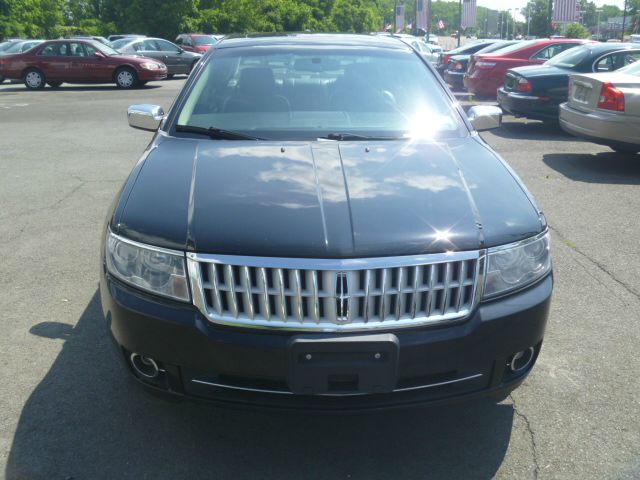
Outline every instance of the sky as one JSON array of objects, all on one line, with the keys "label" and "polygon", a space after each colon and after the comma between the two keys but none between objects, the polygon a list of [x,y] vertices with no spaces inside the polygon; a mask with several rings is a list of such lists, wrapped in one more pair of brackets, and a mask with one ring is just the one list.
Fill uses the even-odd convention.
[{"label": "sky", "polygon": [[[477,0],[477,5],[480,6],[496,10],[502,10],[520,8],[525,7],[529,0]],[[623,8],[624,4],[624,0],[594,0],[597,6],[608,5],[614,5]],[[515,17],[517,21],[521,15],[516,14]]]},{"label": "sky", "polygon": [[[477,0],[477,5],[489,8],[496,10],[505,10],[508,8],[522,8],[527,5],[527,0]],[[624,6],[624,0],[595,0],[596,6],[609,5],[615,5],[621,8]]]}]

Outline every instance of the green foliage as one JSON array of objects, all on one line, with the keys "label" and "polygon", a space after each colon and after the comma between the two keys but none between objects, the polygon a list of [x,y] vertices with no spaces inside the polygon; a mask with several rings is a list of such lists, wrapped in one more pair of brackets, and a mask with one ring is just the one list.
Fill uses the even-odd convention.
[{"label": "green foliage", "polygon": [[587,38],[591,36],[590,32],[587,28],[580,24],[575,23],[568,26],[565,35],[568,38]]}]

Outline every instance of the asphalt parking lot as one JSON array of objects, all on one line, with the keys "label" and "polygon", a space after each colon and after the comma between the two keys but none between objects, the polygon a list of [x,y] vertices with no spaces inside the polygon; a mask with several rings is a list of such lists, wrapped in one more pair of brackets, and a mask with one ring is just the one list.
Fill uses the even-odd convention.
[{"label": "asphalt parking lot", "polygon": [[7,479],[189,478],[394,479],[402,478],[457,479],[636,479],[640,478],[640,279],[640,156],[623,156],[603,147],[571,139],[552,126],[506,117],[503,128],[483,135],[523,179],[544,210],[552,230],[556,288],[546,338],[538,364],[523,386],[499,405],[484,402],[429,409],[346,416],[294,415],[225,409],[194,403],[171,404],[146,395],[131,382],[110,351],[97,293],[98,252],[105,211],[152,135],[127,127],[125,108],[132,103],[156,103],[168,108],[184,82],[180,79],[149,84],[144,90],[122,91],[109,86],[64,86],[58,90],[28,91],[21,85],[0,84],[0,304],[2,324],[0,339],[0,459]]}]

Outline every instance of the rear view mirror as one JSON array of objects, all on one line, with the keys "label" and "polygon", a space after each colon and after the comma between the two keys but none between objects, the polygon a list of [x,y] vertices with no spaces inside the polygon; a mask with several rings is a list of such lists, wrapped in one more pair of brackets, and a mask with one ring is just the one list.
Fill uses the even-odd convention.
[{"label": "rear view mirror", "polygon": [[498,107],[484,105],[486,106],[477,106],[471,107],[467,113],[467,116],[470,122],[476,131],[485,131],[501,127],[502,117],[502,110]]},{"label": "rear view mirror", "polygon": [[132,105],[127,109],[128,122],[131,127],[138,129],[152,131],[156,131],[159,127],[164,117],[164,111],[162,107],[156,105],[144,104],[140,104],[136,105]]}]

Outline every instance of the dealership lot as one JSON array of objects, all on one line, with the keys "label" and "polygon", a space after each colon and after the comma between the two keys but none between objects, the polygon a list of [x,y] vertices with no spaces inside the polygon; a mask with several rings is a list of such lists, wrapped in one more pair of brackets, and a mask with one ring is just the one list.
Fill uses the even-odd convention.
[{"label": "dealership lot", "polygon": [[146,395],[129,380],[111,353],[97,295],[98,251],[106,209],[152,135],[127,127],[125,109],[131,103],[156,103],[168,108],[184,80],[151,83],[144,90],[122,91],[109,86],[63,86],[58,90],[28,91],[21,85],[0,85],[0,290],[2,321],[0,377],[0,451],[6,478],[353,478],[630,478],[640,478],[640,392],[639,371],[640,257],[638,212],[640,208],[640,156],[625,156],[562,134],[558,128],[506,117],[503,128],[483,135],[519,174],[542,206],[552,230],[556,285],[551,317],[540,359],[523,386],[501,404],[480,403],[425,410],[414,410],[336,417],[233,410],[192,403],[169,404]]}]

